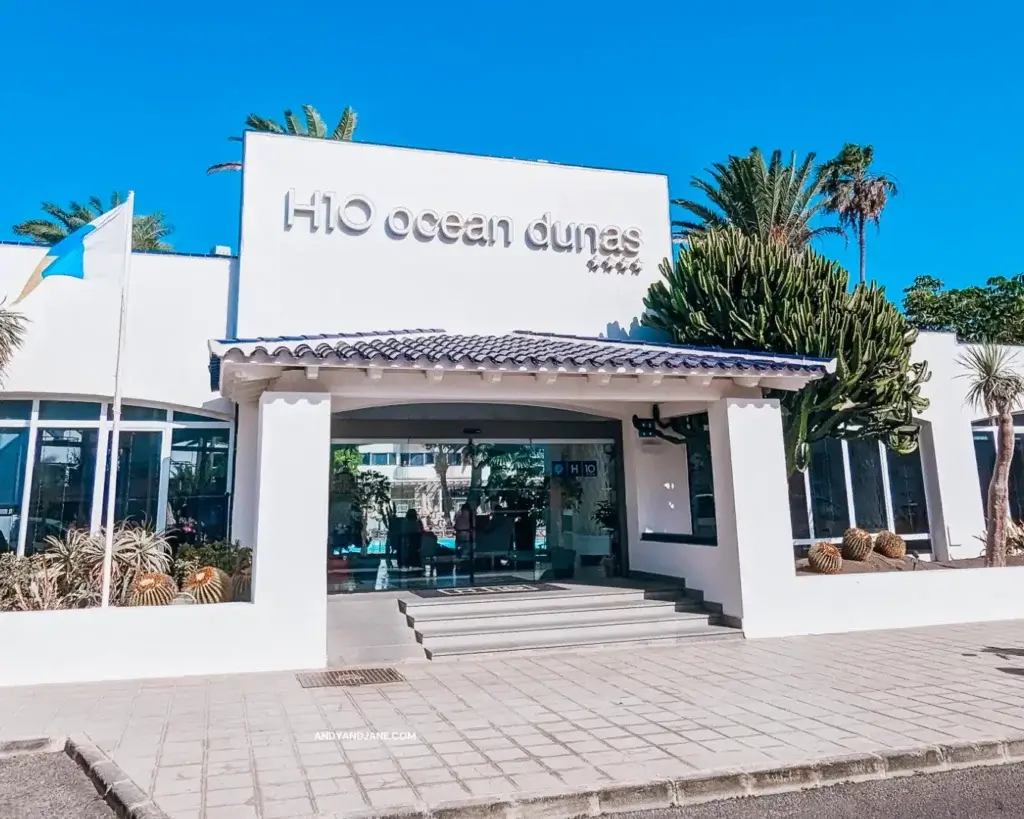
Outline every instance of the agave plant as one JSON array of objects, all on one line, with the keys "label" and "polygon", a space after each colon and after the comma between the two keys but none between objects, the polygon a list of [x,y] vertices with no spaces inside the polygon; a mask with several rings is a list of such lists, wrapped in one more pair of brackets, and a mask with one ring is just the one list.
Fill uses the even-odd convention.
[{"label": "agave plant", "polygon": [[5,553],[0,556],[0,611],[8,611],[17,610],[17,595],[16,590],[20,582],[27,578],[27,566],[25,558],[20,557],[13,553]]},{"label": "agave plant", "polygon": [[88,587],[78,586],[68,589],[62,580],[59,569],[48,561],[45,555],[39,554],[30,557],[6,555],[0,560],[0,610],[11,611],[34,611],[78,608],[88,605],[94,599]]},{"label": "agave plant", "polygon": [[[164,534],[130,523],[122,523],[115,526],[112,539],[110,601],[117,606],[125,601],[136,578],[143,574],[153,572],[165,574],[169,572],[171,561],[171,547]],[[105,551],[105,530],[100,530],[84,547],[91,578],[101,578]]]},{"label": "agave plant", "polygon": [[1008,554],[1017,555],[1024,554],[1024,524],[1010,520],[1007,524],[1006,531],[1006,545]]},{"label": "agave plant", "polygon": [[68,529],[62,537],[48,536],[45,540],[45,549],[44,556],[48,566],[55,571],[60,581],[67,587],[89,584],[91,571],[91,549],[96,540],[96,535],[88,530],[73,527]]}]

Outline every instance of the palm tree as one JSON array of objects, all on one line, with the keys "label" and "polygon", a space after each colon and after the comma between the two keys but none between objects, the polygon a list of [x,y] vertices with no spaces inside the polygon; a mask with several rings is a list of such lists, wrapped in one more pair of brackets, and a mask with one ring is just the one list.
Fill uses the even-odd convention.
[{"label": "palm tree", "polygon": [[730,156],[725,164],[717,163],[705,171],[712,179],[691,178],[691,186],[705,194],[708,204],[686,199],[674,199],[671,203],[688,211],[691,218],[674,221],[673,226],[677,236],[683,238],[691,234],[702,233],[729,225],[737,228],[746,235],[758,237],[765,241],[780,241],[795,247],[806,246],[812,239],[843,232],[836,226],[812,227],[811,222],[825,209],[820,197],[823,191],[821,175],[814,171],[815,154],[811,153],[798,165],[796,153],[792,153],[788,163],[784,163],[781,150],[775,150],[767,164],[759,148],[754,147],[746,157]]},{"label": "palm tree", "polygon": [[450,467],[461,462],[461,451],[464,445],[458,444],[426,444],[425,448],[434,454],[434,467],[440,487],[442,515],[446,524],[450,524],[453,510],[453,501],[447,478],[447,474]]},{"label": "palm tree", "polygon": [[[109,205],[104,205],[99,197],[91,196],[86,204],[72,201],[67,210],[51,202],[42,202],[42,210],[53,219],[33,219],[14,225],[12,230],[16,235],[29,237],[36,245],[54,245],[76,230],[94,220],[105,212],[121,204],[124,200],[120,193],[114,192],[111,196]],[[132,246],[134,250],[155,251],[171,251],[174,247],[163,240],[173,232],[173,227],[166,223],[164,213],[157,212],[152,214],[134,216],[132,232]]]},{"label": "palm tree", "polygon": [[[330,133],[316,108],[308,104],[302,106],[305,124],[290,110],[284,111],[284,124],[250,113],[245,122],[245,128],[252,131],[276,133],[342,141],[352,141],[358,118],[356,112],[350,107],[345,108],[337,125]],[[239,171],[243,166],[241,160],[216,164],[207,169],[207,173],[211,174],[226,170]],[[228,137],[232,141],[242,141],[242,137]]]},{"label": "palm tree", "polygon": [[966,400],[998,420],[997,457],[987,496],[986,563],[991,566],[1005,566],[1007,529],[1009,517],[1009,471],[1014,452],[1014,429],[1013,412],[1024,399],[1024,378],[1014,367],[1015,357],[1008,349],[991,343],[969,348],[959,359],[966,371],[964,375],[970,380]]},{"label": "palm tree", "polygon": [[824,178],[825,203],[827,212],[837,214],[841,225],[855,229],[859,247],[859,272],[861,284],[866,282],[866,225],[870,222],[879,228],[879,220],[890,196],[896,196],[898,191],[896,183],[884,174],[870,172],[873,159],[873,147],[847,143],[836,157],[823,165],[820,171]]}]

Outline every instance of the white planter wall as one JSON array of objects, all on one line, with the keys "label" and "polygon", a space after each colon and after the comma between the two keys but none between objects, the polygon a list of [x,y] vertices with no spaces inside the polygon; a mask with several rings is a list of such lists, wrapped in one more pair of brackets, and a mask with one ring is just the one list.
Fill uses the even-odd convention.
[{"label": "white planter wall", "polygon": [[742,621],[746,637],[759,638],[933,626],[1024,618],[1024,567],[997,568],[957,569],[828,576],[793,576],[788,581],[770,589],[774,602],[772,606]]}]

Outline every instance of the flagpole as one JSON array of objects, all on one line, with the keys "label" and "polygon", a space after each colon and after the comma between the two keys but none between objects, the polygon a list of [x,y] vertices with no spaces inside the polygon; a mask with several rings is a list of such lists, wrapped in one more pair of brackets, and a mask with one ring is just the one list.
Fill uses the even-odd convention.
[{"label": "flagpole", "polygon": [[103,564],[101,606],[105,608],[109,606],[112,566],[113,542],[115,516],[122,396],[121,378],[127,323],[127,312],[131,267],[132,231],[134,212],[134,191],[129,191],[126,202],[127,214],[127,225],[122,275],[118,341],[116,356],[111,436],[109,449],[110,455],[107,490],[107,501],[105,519],[105,544]]}]

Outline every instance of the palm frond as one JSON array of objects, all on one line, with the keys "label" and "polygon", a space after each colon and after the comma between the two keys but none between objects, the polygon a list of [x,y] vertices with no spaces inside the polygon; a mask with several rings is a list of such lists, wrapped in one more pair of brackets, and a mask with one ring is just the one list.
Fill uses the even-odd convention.
[{"label": "palm frond", "polygon": [[19,312],[5,307],[4,303],[0,302],[0,384],[16,352],[23,344],[27,330],[29,319]]},{"label": "palm frond", "polygon": [[151,214],[136,216],[133,221],[132,232],[132,244],[134,250],[162,251],[166,252],[172,250],[173,246],[163,240],[173,232],[174,228],[165,222],[165,215],[159,211]]},{"label": "palm frond", "polygon": [[1016,355],[1009,349],[998,344],[987,343],[968,348],[960,355],[959,362],[965,371],[961,377],[968,378],[967,402],[984,411],[990,416],[1012,412],[1024,399],[1024,378],[1016,368]]},{"label": "palm frond", "polygon": [[343,111],[339,122],[331,136],[331,140],[350,141],[353,139],[354,132],[356,128],[358,118],[356,112],[350,107],[346,107]]},{"label": "palm frond", "polygon": [[73,219],[72,215],[60,207],[53,203],[47,202],[43,202],[41,206],[42,211],[52,217],[62,224],[66,228],[70,229]]},{"label": "palm frond", "polygon": [[285,130],[289,135],[304,135],[305,132],[294,112],[289,109],[284,112]]},{"label": "palm frond", "polygon": [[246,119],[245,126],[249,129],[262,132],[281,133],[285,132],[283,128],[276,122],[270,119],[259,116],[255,114],[249,114]]},{"label": "palm frond", "polygon": [[219,163],[209,167],[206,172],[208,176],[223,171],[241,171],[243,167],[243,163],[240,161],[231,161],[227,162]]},{"label": "palm frond", "polygon": [[63,227],[47,220],[36,219],[23,222],[13,226],[12,231],[15,235],[28,237],[36,244],[49,246],[57,243],[67,235],[68,231]]},{"label": "palm frond", "polygon": [[302,107],[306,121],[306,129],[309,136],[320,138],[326,138],[326,126],[319,112],[311,105],[305,104]]},{"label": "palm frond", "polygon": [[726,163],[716,163],[705,170],[706,178],[694,177],[689,184],[702,194],[706,202],[684,199],[673,200],[673,205],[681,208],[700,221],[695,228],[682,226],[693,221],[688,217],[677,221],[684,232],[699,232],[727,225],[734,226],[744,234],[801,248],[816,237],[842,232],[835,225],[811,226],[824,212],[823,192],[824,172],[815,172],[815,154],[809,154],[801,161],[794,151],[786,159],[780,149],[773,150],[767,160],[759,148],[754,147],[744,156],[730,156]]},{"label": "palm frond", "polygon": [[[318,138],[328,138],[326,124],[317,109],[313,105],[303,104],[302,109],[304,124],[292,110],[285,110],[283,126],[274,120],[250,113],[245,120],[245,127],[249,130],[294,135],[303,135]],[[333,140],[351,141],[357,124],[357,115],[351,107],[346,106],[336,127],[329,137]],[[243,162],[223,162],[210,166],[207,170],[207,175],[225,171],[243,170]],[[231,141],[242,141],[241,137],[234,136],[227,138]]]}]

